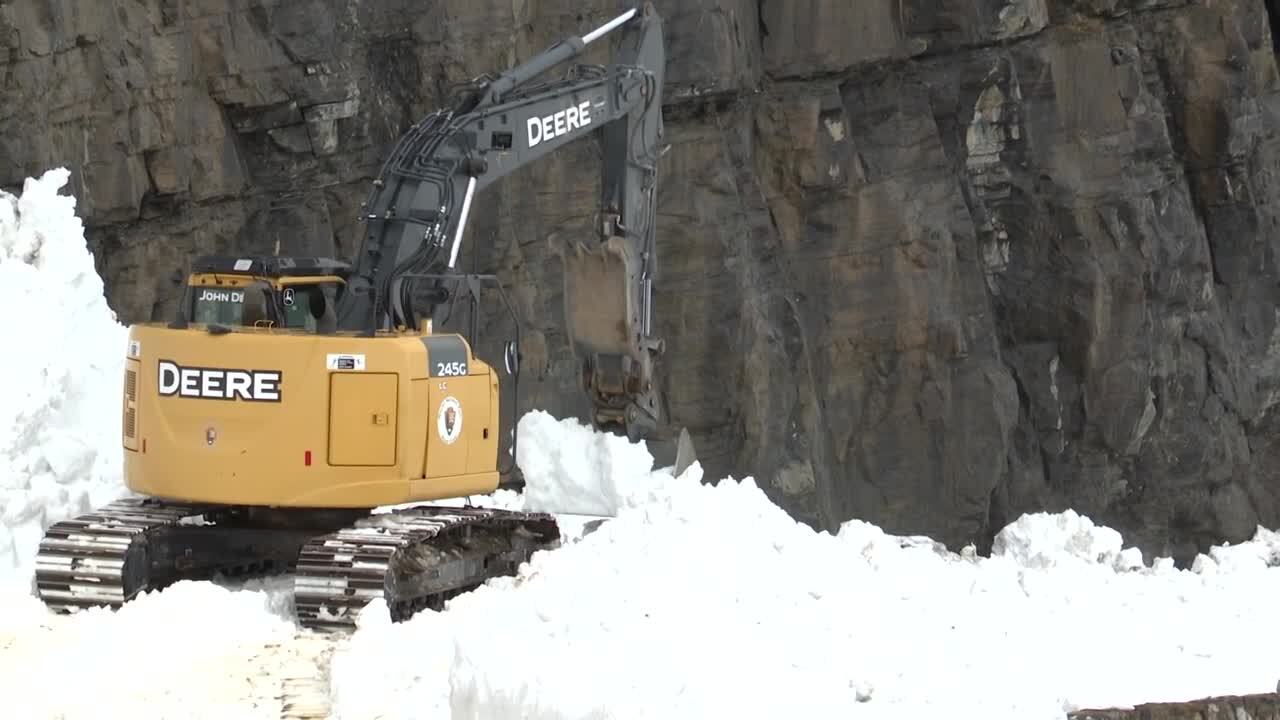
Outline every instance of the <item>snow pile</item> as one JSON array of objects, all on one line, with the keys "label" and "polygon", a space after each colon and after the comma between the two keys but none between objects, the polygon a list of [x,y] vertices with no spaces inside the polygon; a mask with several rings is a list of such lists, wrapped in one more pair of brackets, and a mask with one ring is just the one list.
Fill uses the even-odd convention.
[{"label": "snow pile", "polygon": [[40,537],[48,524],[91,508],[124,493],[120,485],[121,387],[127,330],[119,324],[103,297],[103,286],[85,242],[82,223],[75,213],[76,198],[58,194],[70,178],[67,169],[55,169],[25,183],[21,198],[0,191],[0,307],[6,307],[4,333],[14,344],[6,349],[0,393],[0,556],[0,581],[26,581]]},{"label": "snow pile", "polygon": [[1209,555],[1199,555],[1193,565],[1193,570],[1202,573],[1232,572],[1237,573],[1257,572],[1280,566],[1280,533],[1258,526],[1251,542],[1242,543],[1234,546],[1222,545],[1211,548]]},{"label": "snow pile", "polygon": [[643,444],[618,441],[617,437],[597,432],[588,425],[572,419],[562,422],[540,409],[522,415],[518,425],[517,462],[525,479],[524,510],[599,516],[615,516],[623,507],[633,507],[656,499],[662,491],[661,474],[652,474],[653,459]]},{"label": "snow pile", "polygon": [[584,436],[580,423],[532,416],[523,424],[521,452],[531,495],[587,508],[620,508],[600,529],[553,552],[538,553],[521,572],[455,599],[444,613],[423,612],[405,624],[391,625],[381,604],[366,609],[361,628],[335,656],[330,670],[337,717],[573,718],[802,717],[825,713],[867,718],[973,717],[1059,720],[1072,708],[1274,690],[1280,667],[1265,650],[1280,639],[1280,618],[1269,606],[1280,585],[1280,570],[1263,569],[1280,544],[1265,530],[1251,543],[1216,550],[1199,564],[1216,572],[1176,571],[1167,560],[1146,568],[1115,532],[1074,513],[1026,515],[1000,533],[999,551],[991,558],[949,551],[927,538],[894,537],[865,522],[850,521],[834,536],[799,525],[771,503],[751,479],[702,485],[697,464],[678,479],[665,470],[637,473],[653,464],[617,437]]},{"label": "snow pile", "polygon": [[992,555],[1009,557],[1024,567],[1050,569],[1067,557],[1085,563],[1103,564],[1122,571],[1143,566],[1141,552],[1136,548],[1122,549],[1122,536],[1111,528],[1097,526],[1071,509],[1059,514],[1040,513],[1026,514],[1001,530],[993,540]]}]

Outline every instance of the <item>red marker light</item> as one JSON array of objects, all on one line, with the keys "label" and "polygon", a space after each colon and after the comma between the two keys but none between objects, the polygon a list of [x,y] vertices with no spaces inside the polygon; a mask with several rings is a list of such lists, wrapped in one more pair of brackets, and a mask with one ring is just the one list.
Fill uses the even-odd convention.
[{"label": "red marker light", "polygon": [[304,466],[311,466],[312,460],[312,455],[310,450],[306,450],[304,453]]}]

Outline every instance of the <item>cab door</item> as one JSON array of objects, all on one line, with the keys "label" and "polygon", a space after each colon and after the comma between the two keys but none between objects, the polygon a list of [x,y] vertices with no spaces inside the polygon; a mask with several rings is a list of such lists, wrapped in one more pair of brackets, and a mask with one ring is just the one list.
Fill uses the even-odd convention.
[{"label": "cab door", "polygon": [[330,373],[330,403],[328,463],[334,466],[390,466],[396,464],[398,413],[398,376],[394,373]]}]

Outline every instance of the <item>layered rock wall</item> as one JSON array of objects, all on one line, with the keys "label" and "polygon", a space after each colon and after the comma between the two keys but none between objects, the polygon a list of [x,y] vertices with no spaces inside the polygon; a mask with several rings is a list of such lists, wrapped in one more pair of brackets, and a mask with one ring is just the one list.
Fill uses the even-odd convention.
[{"label": "layered rock wall", "polygon": [[[986,546],[993,531],[1023,511],[1071,507],[1118,528],[1149,551],[1185,559],[1211,542],[1245,538],[1257,523],[1280,525],[1275,403],[1280,397],[1280,334],[1277,330],[1277,70],[1266,4],[1257,0],[661,0],[668,31],[667,152],[660,167],[658,328],[669,346],[663,369],[673,419],[690,427],[709,476],[755,474],[795,516],[826,528],[855,515],[897,531]],[[12,186],[52,165],[70,166],[111,302],[126,321],[169,317],[189,258],[198,252],[352,254],[359,201],[399,132],[443,102],[453,83],[514,64],[568,33],[585,31],[617,13],[619,3],[366,0],[0,0],[0,185]],[[559,271],[550,244],[590,233],[598,180],[596,148],[579,142],[483,194],[468,234],[467,266],[503,274],[529,327],[522,401],[561,414],[585,410],[563,334]]]}]

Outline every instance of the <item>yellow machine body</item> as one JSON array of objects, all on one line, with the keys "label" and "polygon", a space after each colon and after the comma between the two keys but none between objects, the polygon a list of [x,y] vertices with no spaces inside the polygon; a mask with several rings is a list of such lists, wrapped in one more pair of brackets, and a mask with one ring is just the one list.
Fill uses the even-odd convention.
[{"label": "yellow machine body", "polygon": [[123,398],[124,483],[134,492],[169,499],[238,505],[363,508],[492,492],[498,484],[499,377],[490,366],[474,357],[464,337],[454,334],[380,333],[373,337],[345,334],[318,335],[304,330],[257,327],[222,328],[218,333],[195,323],[181,330],[153,323],[130,328]]}]

